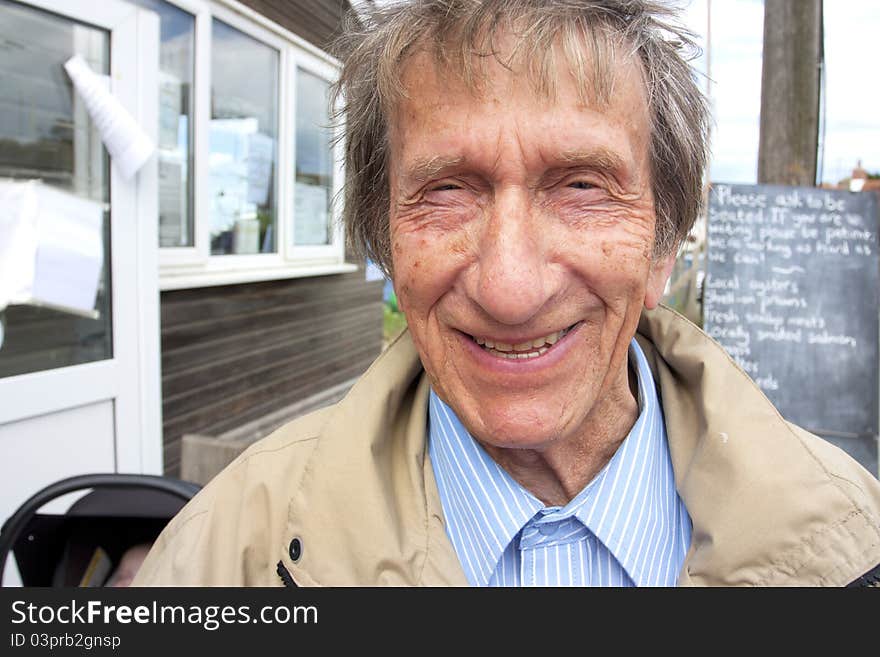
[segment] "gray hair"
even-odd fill
[[[641,64],[651,125],[650,165],[656,217],[654,257],[672,254],[686,237],[700,211],[703,198],[702,179],[707,160],[708,107],[688,63],[699,52],[692,34],[674,21],[675,8],[649,0],[408,0],[380,6],[365,5],[358,16],[352,15],[337,46],[344,55],[340,78],[334,87],[334,105],[339,108],[336,118],[344,124],[345,152],[344,220],[349,247],[371,259],[389,276],[392,269],[389,227],[388,124],[397,102],[407,94],[400,77],[407,62],[419,48],[432,52],[436,63],[458,74],[472,90],[479,86],[482,74],[480,63],[488,55],[500,58],[492,43],[501,33],[512,37],[512,55],[501,63],[508,66],[513,59],[524,62],[537,92],[553,95],[557,81],[557,55],[560,50],[583,95],[605,104],[613,93],[614,67],[620,55],[634,55]]]

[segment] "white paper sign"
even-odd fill
[[[183,163],[175,161],[169,156],[164,155],[159,157],[158,166],[159,210],[159,230],[161,246],[185,246],[187,242],[188,225],[187,227],[185,186],[183,180]]]
[[[263,206],[267,203],[273,168],[274,139],[262,133],[256,132],[247,136],[247,150],[248,202]]]
[[[325,187],[303,183],[295,183],[295,213],[294,217],[295,227],[294,241],[296,246],[311,245],[324,245],[328,243],[328,191]]]
[[[33,282],[38,238],[35,218],[37,214],[37,196],[34,190],[35,182],[25,183],[0,180],[0,311],[8,305],[29,298]]]
[[[0,181],[0,292],[0,309],[11,303],[29,303],[49,306],[94,317],[94,308],[103,258],[103,243],[102,234],[103,208],[102,204],[32,181],[22,182]]]

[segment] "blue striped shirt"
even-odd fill
[[[452,410],[431,390],[429,404],[429,452],[446,521],[446,530],[469,582],[478,586],[674,586],[691,539],[691,521],[675,487],[662,412],[648,362],[634,339],[628,353],[637,370],[640,412],[636,422],[610,461],[579,494],[564,506],[547,507],[501,468],[470,435]]]

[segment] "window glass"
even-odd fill
[[[185,247],[194,245],[192,172],[193,168],[193,125],[195,17],[163,0],[133,0],[139,5],[157,13],[160,19],[159,82],[158,176],[159,198],[159,243],[161,247]]]
[[[35,179],[91,200],[101,202],[110,208],[109,157],[87,112],[63,68],[64,62],[75,54],[81,55],[96,73],[109,75],[109,33],[39,10],[0,0],[0,169],[0,178]],[[0,377],[44,370],[111,358],[112,352],[110,253],[110,215],[105,209],[103,221],[104,264],[100,279],[95,309],[99,315],[97,319],[85,318],[61,311],[30,305],[10,305],[2,314],[6,334],[0,349]]]
[[[267,253],[276,252],[276,200],[275,185],[277,157],[279,64],[279,52],[214,18],[212,24],[212,58],[210,152],[211,251],[212,255]]]
[[[324,80],[299,68],[297,72],[296,95],[296,140],[293,241],[295,245],[329,245],[332,238],[330,212],[333,184],[333,164],[329,110],[329,84]]]

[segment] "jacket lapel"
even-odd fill
[[[726,352],[699,329],[666,308],[644,313],[639,327],[640,341],[653,366],[661,396],[677,487],[693,522],[692,544],[678,583],[702,585],[844,585],[880,561],[880,522],[876,516],[879,503],[876,480],[831,445],[786,422],[758,388],[733,362]]]

